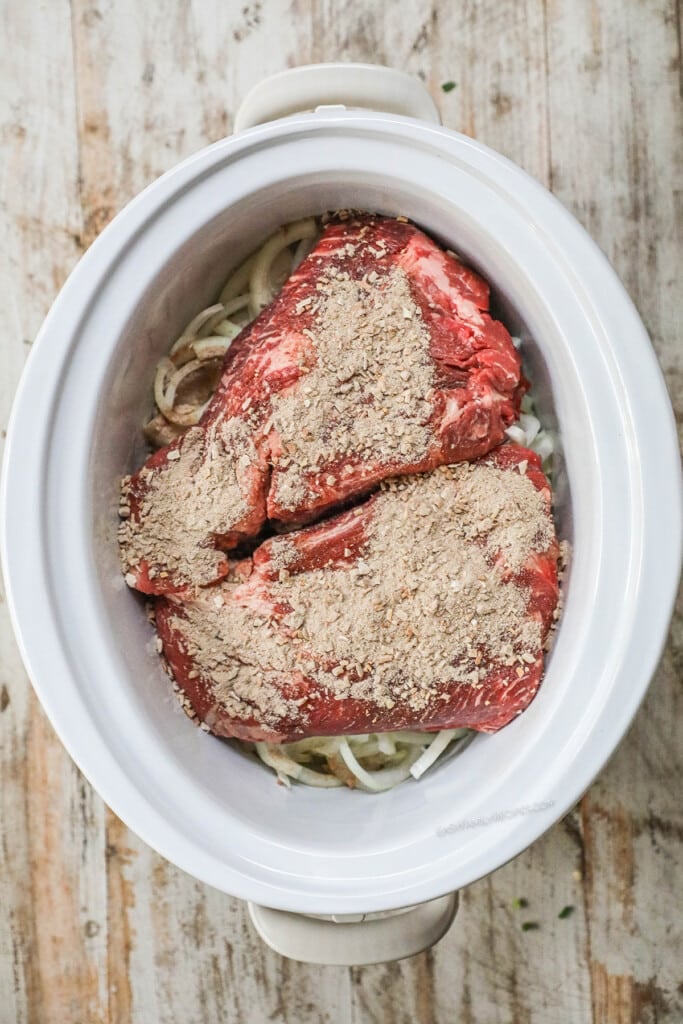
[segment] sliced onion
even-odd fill
[[[176,424],[170,423],[163,414],[159,413],[150,419],[145,425],[143,429],[144,436],[154,449],[165,447],[171,443],[184,433],[183,428]]]
[[[363,787],[372,792],[380,792],[392,788],[400,782],[410,777],[410,769],[413,763],[419,756],[419,751],[408,751],[402,764],[391,768],[382,769],[375,771],[367,771],[360,764],[354,754],[346,738],[342,738],[339,748],[339,754],[349,770],[358,780]]]
[[[337,788],[343,785],[342,781],[335,776],[332,776],[326,773],[315,771],[304,766],[298,765],[299,773],[296,777],[299,782],[321,788]]]
[[[332,775],[326,774],[309,769],[301,765],[271,744],[257,742],[255,746],[260,758],[267,764],[285,777],[290,777],[305,784],[322,788],[336,788],[344,785],[339,779]]]
[[[410,769],[410,773],[415,779],[419,779],[434,763],[456,737],[466,734],[466,730],[458,729],[453,730],[442,730],[437,733],[426,749],[414,763]]]
[[[250,297],[249,292],[246,292],[224,303],[223,306],[224,316],[229,317],[239,311],[248,307]]]
[[[536,439],[533,448],[537,455],[544,461],[552,455],[555,447],[554,440],[550,434],[546,432],[542,432]]]
[[[250,311],[254,317],[269,303],[272,297],[272,292],[269,281],[269,277],[272,264],[279,253],[290,245],[305,238],[314,238],[318,232],[314,218],[308,218],[283,227],[266,242],[258,253],[249,277],[250,299]]]
[[[198,424],[208,405],[208,402],[201,405],[184,405],[164,410],[163,415],[172,423],[188,428]]]
[[[275,295],[282,287],[292,272],[292,256],[291,249],[287,247],[279,252],[271,264],[268,275],[268,284],[271,296]]]
[[[214,337],[218,334],[231,339],[242,331],[242,326],[235,323],[227,317],[246,307],[249,301],[249,296],[245,295],[236,300],[225,305],[219,304],[207,308],[192,321],[173,345],[170,351],[170,355],[175,366],[179,367],[191,360],[194,347],[196,341],[208,337]]]
[[[175,364],[169,358],[165,357],[158,362],[154,382],[154,396],[157,407],[163,414],[166,406],[166,388],[168,380],[176,370]]]
[[[160,397],[161,401],[157,398],[157,405],[164,416],[171,422],[183,426],[191,426],[198,423],[209,402],[198,405],[185,405],[179,408],[174,407],[178,387],[183,380],[204,365],[201,360],[195,359],[175,370],[168,381],[165,391]]]
[[[213,317],[217,314],[223,311],[223,303],[217,303],[206,308],[196,315],[188,324],[171,348],[169,354],[172,359],[175,356],[185,347],[198,336],[198,333],[205,324]],[[178,366],[178,359],[173,360]]]
[[[419,778],[441,755],[451,743],[473,734],[465,728],[431,733],[406,730],[387,733],[324,737],[313,737],[284,745],[255,744],[259,756],[280,775],[284,774],[302,783],[321,786],[331,784],[320,782],[321,778],[336,778],[338,783],[359,787],[371,792],[387,791],[412,776]],[[329,772],[311,770],[302,763],[314,756],[326,758]],[[370,770],[361,762],[383,754],[386,759],[386,767]]]
[[[336,753],[340,739],[336,737],[312,737],[289,744],[284,744],[278,748],[282,750],[295,760],[301,757],[316,755],[323,757]]]
[[[372,734],[361,736],[350,736],[346,737],[352,750],[357,758],[363,759],[375,756],[380,750],[379,744],[376,736]]]
[[[198,340],[213,335],[218,324],[222,322],[226,316],[224,306],[220,306],[216,313],[206,321],[204,325],[197,331],[195,336]]]
[[[530,448],[540,430],[541,426],[540,422],[536,416],[526,413],[522,413],[519,418],[519,425],[525,434],[526,444]]]
[[[229,319],[225,319],[218,324],[215,329],[215,333],[231,340],[235,338],[242,330],[242,326]]]
[[[232,338],[221,335],[215,335],[193,342],[192,347],[197,359],[203,362],[215,358],[222,358],[232,342]]]
[[[225,305],[231,300],[242,294],[248,286],[253,267],[259,253],[255,253],[250,256],[233,272],[224,285],[219,297],[219,302]]]
[[[524,431],[518,425],[513,425],[508,427],[505,432],[508,438],[514,442],[523,446],[526,446],[526,436]]]
[[[390,733],[393,741],[399,744],[416,745],[424,748],[430,741],[433,734],[419,731],[402,730]]]
[[[163,398],[164,408],[160,407],[165,414],[165,408],[172,409],[174,405],[176,397],[177,389],[181,382],[201,367],[201,360],[195,359],[175,370],[168,381]]]
[[[389,733],[378,733],[377,738],[378,750],[385,755],[392,756],[396,754],[396,744],[393,736]]]
[[[292,263],[292,272],[297,269],[301,263],[311,251],[315,241],[315,237],[305,238],[300,241],[295,250]]]

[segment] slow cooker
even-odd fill
[[[441,127],[434,102],[421,84],[401,72],[367,65],[327,65],[286,70],[249,93],[236,119],[236,134],[195,154],[153,183],[115,218],[81,259],[54,304],[32,349],[17,395],[8,432],[2,489],[4,570],[16,635],[35,689],[62,741],[81,770],[117,815],[162,855],[211,886],[251,902],[255,925],[274,947],[291,956],[323,962],[358,963],[409,955],[438,938],[453,919],[458,889],[491,872],[528,846],[573,806],[619,744],[646,691],[665,639],[680,570],[682,503],[678,449],[670,403],[648,337],[630,300],[601,252],[557,200],[514,164],[472,139]],[[554,484],[557,531],[572,544],[561,622],[539,694],[525,713],[494,736],[481,736],[423,777],[381,795],[277,786],[271,773],[233,746],[199,730],[182,714],[160,665],[142,606],[120,576],[116,539],[119,477],[143,461],[140,425],[150,409],[153,368],[183,324],[212,301],[228,272],[280,225],[307,215],[348,207],[406,216],[467,260],[491,282],[497,313],[521,339],[525,369],[534,386],[542,419],[558,433],[559,454]]]

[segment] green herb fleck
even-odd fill
[[[528,907],[528,902],[526,898],[520,897],[513,900],[512,905],[515,910],[519,910]]]
[[[442,83],[441,88],[444,93],[448,93],[456,88],[457,84],[456,82],[451,80],[446,82]]]
[[[538,922],[532,921],[527,921],[522,923],[522,930],[525,931],[538,930],[540,926]]]
[[[566,905],[557,916],[561,919],[565,919],[571,916],[574,911],[574,907],[570,905]]]

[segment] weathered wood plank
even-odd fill
[[[583,223],[614,264],[644,319],[663,366],[679,415],[683,412],[683,352],[679,324],[681,260],[681,169],[683,165],[676,3],[663,0],[641,3],[633,1],[625,4],[548,4],[549,88],[553,189]],[[683,766],[683,738],[676,726],[683,712],[681,688],[681,621],[678,617],[654,685],[623,746],[581,804],[581,829],[586,865],[586,896],[595,1022],[677,1021],[683,1018],[683,928],[678,910],[683,874],[683,816],[679,797]]]
[[[116,835],[122,845],[110,848],[110,876],[115,886],[110,898],[110,917],[115,908],[123,923],[116,930],[126,941],[115,959],[128,981],[121,998],[112,999],[111,1023],[127,1021],[166,1024],[258,1024],[264,1021],[286,1024],[291,1020],[313,1020],[331,1024],[346,1021],[349,1002],[349,972],[335,968],[315,968],[285,960],[268,950],[255,934],[248,919],[246,905],[197,882],[158,856],[127,832],[123,825],[110,823],[110,839]]]
[[[32,913],[34,918],[35,944],[31,952],[39,971],[39,997],[44,1019],[51,1021],[83,1019],[98,1024],[107,1020],[106,978],[106,889],[102,866],[103,844],[103,808],[100,800],[65,756],[43,714],[35,713],[32,717],[27,745],[28,759],[28,826]],[[29,1021],[35,1011],[29,1003]]]
[[[586,927],[581,883],[575,874],[580,871],[581,856],[576,837],[577,824],[573,814],[566,823],[555,828],[517,860],[462,893],[460,911],[450,932],[433,950],[402,963],[353,970],[355,1020],[428,1024],[456,1020],[465,1024],[476,1024],[483,1019],[494,1024],[513,1024],[518,1021],[555,1024],[591,1022],[591,999],[586,953]],[[570,916],[561,920],[558,915],[566,907],[573,907]],[[536,930],[523,931],[524,922],[539,926]],[[529,905],[517,908],[515,901],[522,901]]]
[[[275,4],[267,15],[263,4],[221,3],[141,5],[132,0],[100,7],[85,0],[73,0],[72,9],[81,168],[81,200],[84,212],[86,242],[91,241],[114,213],[154,178],[186,156],[230,133],[235,104],[255,82],[287,65],[287,56],[297,45],[296,27]]]
[[[105,879],[102,873],[103,807],[63,750],[32,695],[16,649],[4,603],[0,607],[0,755],[2,843],[0,847],[0,1021],[16,1024],[37,1021],[106,1021]],[[2,74],[0,78],[0,134],[3,158],[0,164],[0,207],[5,229],[0,255],[0,307],[2,370],[0,377],[0,419],[3,442],[13,393],[32,341],[49,304],[76,259],[81,229],[69,10],[61,5],[7,4],[0,14],[4,38]]]

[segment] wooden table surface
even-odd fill
[[[677,325],[681,278],[680,24],[677,0],[471,0],[232,2],[224,0],[4,0],[0,92],[2,248],[0,426],[6,427],[12,397],[33,338],[50,304],[78,257],[125,202],[176,161],[230,132],[236,107],[252,83],[289,65],[337,59],[382,62],[420,75],[439,99],[445,123],[497,148],[553,190],[589,231],[616,267],[648,327],[680,414],[683,409],[683,349]],[[463,893],[461,911],[449,935],[434,950],[399,964],[354,969],[312,968],[279,958],[256,939],[243,904],[195,881],[153,853],[107,809],[67,757],[36,701],[21,665],[3,603],[0,679],[0,1022],[208,1024],[212,1022],[410,1022],[678,1024],[683,1020],[683,838],[682,622],[679,616],[651,691],[620,750],[574,811],[522,856]],[[522,919],[538,921],[538,930],[522,931]],[[530,904],[522,913],[512,903],[521,896]],[[557,913],[568,904],[575,912],[561,920]]]

